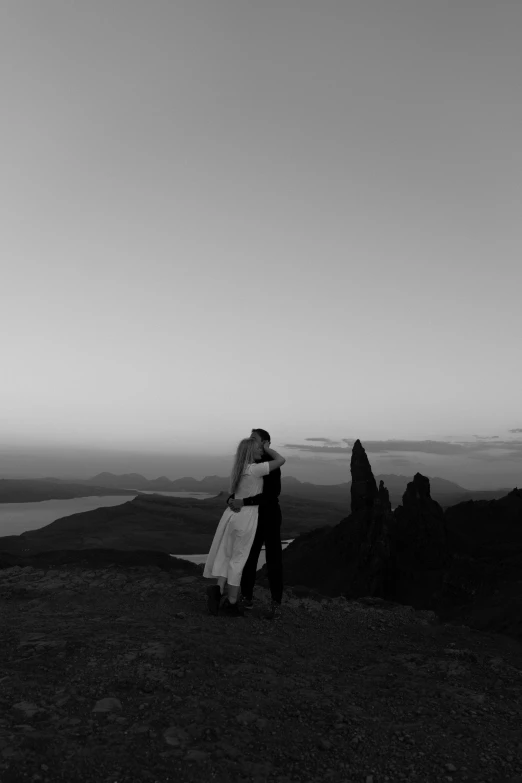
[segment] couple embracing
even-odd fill
[[[250,437],[240,441],[236,453],[231,478],[228,506],[219,523],[208,555],[203,575],[207,578],[217,578],[217,584],[207,587],[207,604],[210,613],[216,615],[241,616],[252,607],[253,592],[259,554],[264,542],[268,575],[272,599],[270,617],[276,619],[281,602],[283,590],[282,563],[282,552],[280,532],[282,518],[278,500],[281,489],[281,466],[287,461],[270,447],[270,434],[262,429],[253,429]],[[226,589],[227,595],[221,603]],[[242,599],[239,603],[240,588]]]

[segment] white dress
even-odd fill
[[[227,507],[220,520],[207,558],[203,576],[207,578],[226,577],[228,584],[234,586],[240,586],[242,572],[250,552],[257,528],[258,512],[258,506],[245,506],[238,512],[234,512]],[[249,464],[241,479],[234,497],[241,499],[254,496],[261,493],[263,488],[263,477],[269,473],[269,462]]]

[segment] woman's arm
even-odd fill
[[[265,492],[245,499],[235,499],[231,494],[227,501],[227,505],[234,510],[239,510],[243,505],[256,506],[261,505],[268,500]],[[271,472],[281,467],[286,462],[285,458],[274,450],[264,446],[264,451],[271,459],[266,463],[262,463],[268,465],[268,472]]]
[[[264,445],[264,450],[266,454],[270,457],[270,461],[268,463],[269,473],[279,468],[286,462],[285,458],[274,450]]]

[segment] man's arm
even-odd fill
[[[230,496],[227,501],[228,507],[237,512],[244,506],[272,506],[278,503],[281,489],[280,469],[276,468],[273,473],[263,477],[263,490],[260,494],[241,500]],[[265,459],[262,461],[275,462],[275,460],[271,460],[269,456],[280,456],[275,452],[265,448]]]
[[[257,505],[263,505],[263,498],[266,503],[266,496],[262,493],[248,498],[242,499],[235,499],[235,497],[232,493],[227,499],[227,506],[231,500],[237,503],[242,503],[242,505],[248,505],[252,506]]]
[[[263,505],[266,503],[267,495],[263,492],[257,495],[243,499],[243,505],[248,506],[252,506]]]
[[[279,495],[279,490],[275,487],[265,485],[263,492],[257,495],[241,499],[235,499],[234,496],[230,496],[227,501],[228,506],[235,511],[237,511],[244,506],[257,506],[261,507],[272,506],[278,503]]]
[[[263,493],[258,494],[258,495],[243,499],[235,499],[233,495],[229,496],[227,501],[227,505],[234,511],[238,511],[244,506],[250,506],[263,505],[263,499],[265,499]]]

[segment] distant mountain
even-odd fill
[[[74,484],[93,487],[105,487],[113,490],[132,489],[141,491],[202,492],[212,494],[228,490],[229,477],[208,476],[200,480],[191,477],[187,477],[171,480],[164,476],[150,480],[140,474],[134,473],[116,475],[109,472],[102,472],[89,479],[83,480],[75,480]],[[350,509],[351,495],[351,481],[339,484],[321,485],[301,481],[291,476],[282,476],[282,492],[297,498],[308,499],[318,502],[342,504],[348,514]],[[443,508],[469,500],[487,500],[500,498],[510,491],[506,488],[484,491],[467,490],[456,483],[439,477],[430,477],[431,495]],[[378,484],[381,479],[389,491],[390,501],[394,507],[400,504],[407,485],[412,477],[393,474],[380,474],[375,477]],[[65,484],[56,479],[44,479],[49,482]]]
[[[150,481],[141,475],[136,473],[117,475],[107,472],[102,472],[84,482],[87,484],[96,484],[109,487],[117,488],[142,489],[148,489]],[[168,479],[166,483],[170,483]]]
[[[308,498],[321,502],[343,504],[349,512],[351,501],[351,481],[345,483],[333,485],[317,485],[306,482],[301,482],[292,477],[283,477],[282,482],[283,491],[300,498]],[[495,490],[482,491],[465,489],[456,483],[439,477],[429,478],[431,489],[431,497],[441,505],[443,509],[458,503],[470,500],[488,500],[501,498],[509,492],[509,488],[502,488]],[[389,493],[390,501],[393,507],[400,505],[408,483],[412,480],[412,477],[392,474],[380,474],[375,477],[377,484],[382,480]]]
[[[215,493],[228,489],[229,477],[208,476],[200,480],[189,477],[171,480],[164,476],[150,480],[136,473],[117,475],[105,472],[86,480],[85,484],[93,484],[116,488],[125,488],[142,490],[179,491],[187,491]]]
[[[200,480],[191,477],[187,477],[171,480],[164,476],[150,480],[137,473],[117,475],[107,472],[102,472],[89,479],[84,480],[80,483],[94,484],[102,486],[121,487],[136,489],[157,489],[177,491],[207,491],[202,487],[223,489],[228,487],[229,477],[208,476]],[[308,482],[303,482],[291,476],[283,476],[282,483],[290,490],[296,490],[303,493],[319,490],[343,493],[350,489],[351,481],[339,484],[323,484],[319,485]],[[377,481],[383,480],[389,491],[398,492],[405,492],[407,484],[413,477],[393,474],[381,474],[375,477]],[[469,491],[454,482],[436,477],[430,477],[430,485],[436,488],[439,494],[465,493]]]
[[[37,502],[54,499],[70,499],[79,497],[115,495],[114,489],[102,486],[63,482],[52,482],[48,480],[16,479],[0,479],[0,503],[20,503]],[[136,494],[131,490],[118,488],[118,494],[125,495],[131,495]]]
[[[375,477],[378,484],[382,480],[389,492],[393,491],[397,491],[403,494],[406,490],[407,484],[412,480],[412,476],[406,476],[399,474],[380,474]],[[439,477],[429,477],[430,485],[432,493],[435,486],[438,494],[452,494],[456,492],[465,492],[468,491],[456,483]]]

